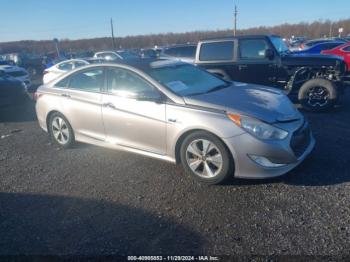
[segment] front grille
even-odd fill
[[[303,154],[309,145],[311,140],[311,131],[309,126],[307,122],[304,122],[303,126],[293,133],[293,134],[290,145],[296,157],[298,158],[303,155]]]
[[[13,72],[8,72],[7,74],[13,77],[19,77],[26,76],[27,74],[26,72],[22,71],[15,71]]]

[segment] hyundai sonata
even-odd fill
[[[312,150],[315,143],[307,121],[284,94],[276,89],[255,85],[225,81],[193,65],[172,61],[146,59],[148,60],[126,61],[115,64],[88,65],[72,71],[39,88],[36,95],[37,99],[36,109],[40,127],[49,133],[55,143],[65,148],[70,147],[76,141],[132,152],[180,164],[195,178],[208,184],[217,184],[233,176],[244,178],[267,178],[282,175],[300,164]]]

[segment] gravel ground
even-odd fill
[[[70,150],[62,150],[51,144],[47,136],[38,126],[32,103],[17,109],[0,110],[0,255],[9,254],[129,254],[203,254],[286,255],[350,255],[350,135],[350,99],[348,95],[342,107],[328,113],[316,114],[306,113],[317,140],[315,151],[303,164],[285,176],[273,180],[259,181],[234,180],[229,185],[217,186],[208,186],[197,183],[184,173],[181,167],[136,155],[81,144]]]

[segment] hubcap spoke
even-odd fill
[[[222,165],[222,158],[220,154],[216,154],[216,155],[208,157],[207,159],[207,163],[208,162],[214,165],[218,168]]]
[[[202,152],[198,149],[197,144],[193,143],[191,144],[190,144],[187,150],[189,152],[194,155],[198,157],[202,156]]]
[[[204,156],[205,155],[210,151],[208,151],[211,145],[210,141],[206,140],[202,140],[203,150],[202,152]]]
[[[207,162],[204,162],[204,165],[203,174],[208,177],[213,177],[214,175],[214,174]]]
[[[198,159],[199,160],[195,160],[189,164],[190,168],[194,171],[196,171],[199,166],[203,163],[203,161]]]
[[[60,117],[55,117],[52,122],[52,132],[54,137],[58,143],[63,144],[67,143],[67,142],[69,139],[69,130],[67,125],[65,121]]]

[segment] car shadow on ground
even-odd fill
[[[76,254],[83,255],[116,254],[120,255],[153,254],[186,254],[201,253],[201,248],[204,243],[200,235],[192,230],[174,222],[166,218],[162,218],[139,209],[109,202],[61,196],[13,193],[0,193],[0,230],[1,234],[0,241],[0,255],[37,254],[72,255]]]

